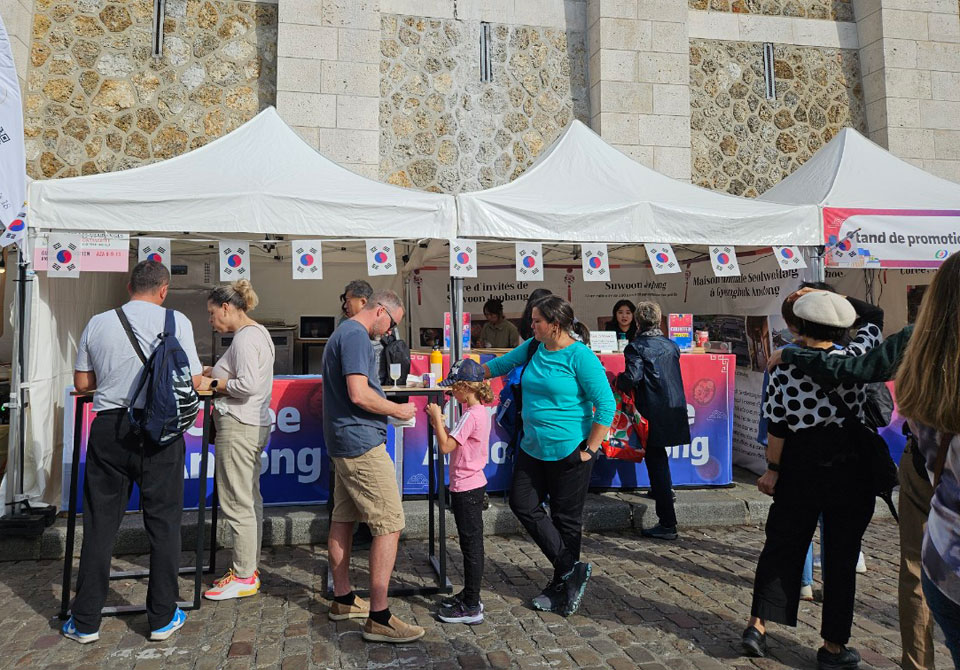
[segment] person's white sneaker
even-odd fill
[[[868,571],[865,562],[865,558],[862,550],[859,555],[857,564],[855,570],[857,574],[864,574]]]
[[[803,601],[813,601],[814,599],[812,585],[802,585],[800,591],[800,599]]]
[[[249,578],[238,578],[231,568],[225,576],[215,582],[212,588],[208,590],[203,594],[206,599],[213,600],[223,600],[247,597],[257,594],[261,585],[258,574],[256,572]]]

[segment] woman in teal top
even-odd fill
[[[533,337],[506,355],[491,361],[484,366],[489,377],[503,376],[527,360],[530,345],[537,349],[522,375],[522,409],[523,431],[510,490],[510,507],[554,567],[553,577],[543,592],[532,600],[533,608],[544,611],[555,611],[568,616],[577,610],[591,572],[591,565],[580,561],[583,510],[594,461],[614,416],[615,402],[605,371],[596,355],[588,347],[589,333],[585,326],[576,321],[572,307],[560,297],[551,295],[535,302],[532,312]],[[542,505],[549,498],[549,518]]]

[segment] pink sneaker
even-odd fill
[[[257,594],[261,585],[259,577],[259,571],[255,571],[254,575],[248,578],[238,578],[231,568],[221,579],[215,582],[212,588],[208,590],[203,594],[205,598],[215,601],[246,597]]]

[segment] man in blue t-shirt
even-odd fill
[[[339,326],[323,351],[323,423],[325,444],[334,470],[333,510],[328,541],[329,560],[334,582],[334,600],[328,613],[330,620],[366,619],[361,633],[365,640],[377,642],[411,642],[425,635],[423,628],[405,623],[390,613],[387,601],[387,592],[396,556],[400,532],[404,527],[404,518],[393,462],[385,450],[387,417],[409,421],[417,410],[412,403],[399,404],[387,400],[379,382],[379,375],[371,340],[393,329],[405,314],[401,302],[393,291],[377,291],[358,312]],[[364,522],[369,526],[373,537],[370,554],[370,604],[355,596],[350,583],[349,568],[354,522]]]

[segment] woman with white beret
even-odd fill
[[[758,657],[766,654],[766,629],[768,621],[796,627],[802,571],[806,552],[821,514],[822,518],[824,591],[821,630],[823,645],[817,652],[818,669],[827,670],[858,668],[860,657],[856,650],[846,647],[851,631],[856,583],[855,570],[863,535],[872,517],[875,500],[870,484],[870,470],[856,447],[854,416],[862,420],[866,393],[864,385],[846,383],[833,389],[821,387],[793,365],[782,364],[771,370],[763,412],[768,421],[767,471],[758,479],[758,489],[774,498],[766,524],[766,541],[757,565],[750,621],[741,639],[745,655]],[[799,346],[830,351],[831,355],[861,355],[881,341],[883,313],[879,308],[835,293],[806,288],[788,296],[781,311]],[[839,345],[854,324],[860,327],[854,339],[844,346]]]

